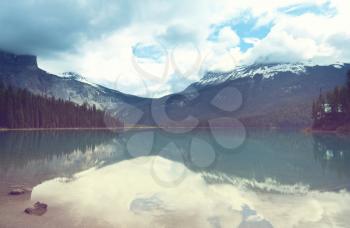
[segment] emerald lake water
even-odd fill
[[[226,130],[215,131],[199,130],[184,134],[174,134],[158,129],[150,130],[121,132],[103,131],[48,131],[0,132],[0,227],[62,227],[62,223],[66,227],[349,227],[350,201],[350,138],[331,134],[308,134],[292,131],[275,131],[249,130],[242,135]],[[23,214],[24,209],[37,201],[46,202],[49,206],[48,212],[40,217],[34,217]],[[32,193],[24,196],[12,197],[7,195],[10,187],[16,185],[33,187]]]

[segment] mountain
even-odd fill
[[[25,55],[16,55],[0,51],[0,80],[3,84],[27,89],[36,94],[52,96],[80,104],[87,102],[118,116],[121,121],[132,124],[161,125],[169,126],[176,125],[186,125],[198,120],[201,125],[207,126],[209,120],[224,117],[233,117],[239,119],[248,127],[300,128],[312,125],[311,114],[312,103],[319,95],[321,90],[325,92],[333,89],[338,85],[344,85],[346,78],[346,73],[350,68],[350,64],[336,64],[325,66],[297,63],[286,63],[256,64],[248,66],[240,66],[228,72],[207,72],[200,81],[192,84],[182,92],[155,99],[143,98],[122,93],[96,84],[90,83],[80,75],[72,72],[64,73],[61,77],[46,72],[38,67],[35,56]],[[227,91],[234,89],[238,96],[231,96]],[[240,103],[239,98],[242,97],[242,104],[234,108],[231,104]]]
[[[130,118],[130,112],[136,113],[133,111],[140,106],[144,107],[144,103],[149,102],[149,99],[126,94],[98,85],[86,82],[88,81],[78,74],[71,72],[64,73],[61,77],[56,75],[51,74],[39,68],[37,64],[36,56],[28,55],[17,55],[10,53],[0,51],[0,82],[7,86],[10,86],[20,88],[24,88],[35,94],[59,98],[81,104],[85,102],[91,104],[95,104],[97,108],[109,110],[114,113],[118,113],[118,115],[122,120],[124,116],[126,119]]]
[[[175,95],[171,95],[163,98],[172,104],[168,107],[168,111],[173,118],[183,118],[184,116],[191,115],[204,122],[210,119],[226,116],[240,119],[244,122],[246,126],[255,127],[300,128],[310,126],[312,122],[311,117],[312,101],[318,97],[321,91],[328,91],[334,89],[335,86],[344,84],[346,80],[346,73],[350,68],[350,64],[336,64],[325,66],[302,64],[303,63],[289,64],[285,63],[281,64],[276,63],[272,64],[256,64],[249,66],[244,66],[238,67],[229,72],[207,72],[200,81],[192,84],[183,92]],[[226,89],[235,88],[239,90],[243,99],[242,105],[231,111],[225,111],[225,107],[230,105],[230,98],[225,97]]]
[[[311,70],[320,67],[314,65],[310,63],[309,64],[297,63],[268,63],[266,64],[255,64],[247,66],[237,66],[234,70],[227,72],[210,72],[206,73],[204,77],[197,83],[195,83],[197,86],[202,85],[211,85],[218,84],[230,80],[247,77],[252,77],[260,75],[265,79],[270,78],[281,76],[279,75],[284,74],[309,75]],[[341,69],[345,66],[341,63],[330,65],[334,68]]]

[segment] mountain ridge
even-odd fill
[[[183,124],[182,120],[190,116],[196,119],[202,124],[207,125],[209,120],[222,117],[227,117],[241,119],[247,126],[278,127],[304,127],[311,124],[311,109],[312,101],[320,94],[320,90],[327,91],[338,85],[344,85],[346,78],[346,73],[350,68],[350,64],[341,64],[337,63],[326,66],[304,66],[296,64],[264,64],[241,67],[229,72],[223,72],[210,75],[204,75],[202,80],[188,86],[184,91],[159,98],[145,98],[123,93],[106,87],[88,82],[80,77],[76,77],[75,73],[71,73],[66,77],[61,77],[48,73],[37,66],[36,57],[30,56],[12,56],[6,53],[5,58],[0,58],[0,80],[3,84],[21,88],[26,88],[34,93],[47,96],[52,96],[80,104],[87,102],[101,109],[105,109],[125,123],[148,125],[164,125]],[[224,90],[232,87],[237,89],[242,96],[243,102],[236,110],[228,111],[223,110],[217,107],[224,107],[228,104],[213,104],[213,100]],[[224,101],[231,102],[227,99],[219,100],[219,103]]]
[[[136,107],[147,101],[148,99],[124,93],[98,85],[93,86],[89,83],[80,81],[75,78],[66,78],[51,74],[39,68],[35,56],[27,55],[18,55],[0,51],[0,82],[6,86],[19,87],[17,88],[26,89],[35,94],[59,98],[65,100],[71,101],[78,104],[82,104],[85,102],[95,106],[100,109],[111,110],[112,113],[118,113],[120,117],[128,115],[129,109],[129,104],[135,105]]]
[[[322,65],[308,62],[309,63],[303,63],[299,62],[295,63],[281,63],[275,62],[277,63],[255,63],[251,65],[243,65],[237,66],[232,70],[225,72],[216,72],[210,71],[205,73],[203,77],[197,82],[193,84],[200,85],[218,84],[227,80],[232,80],[240,78],[249,77],[253,77],[256,75],[262,75],[266,79],[274,76],[278,74],[283,72],[285,73],[289,72],[295,74],[307,74],[308,69],[315,67],[332,66],[332,67],[340,69],[349,64],[350,63],[339,63],[339,62],[331,64],[326,64]]]

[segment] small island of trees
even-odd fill
[[[350,71],[348,71],[347,76],[347,82],[345,86],[337,86],[334,90],[324,94],[321,91],[319,98],[313,102],[312,112],[313,124],[313,130],[320,130],[333,131],[335,130],[343,132],[350,132]]]

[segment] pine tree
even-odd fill
[[[72,102],[63,100],[35,95],[30,93],[26,90],[18,89],[15,90],[10,87],[6,88],[0,84],[0,128],[77,128],[106,127],[104,115],[105,116],[113,121],[107,123],[112,123],[114,127],[120,124],[116,119],[106,114],[105,111],[98,110],[94,104],[91,108],[86,102],[82,105],[78,105]]]
[[[313,101],[312,108],[312,119],[315,120],[317,119],[317,114],[318,110],[316,102],[317,101]]]
[[[350,94],[350,69],[347,73],[347,89]]]
[[[340,95],[341,97],[341,88],[338,86],[336,86],[333,92],[330,93],[331,99],[330,104],[332,109],[332,113],[338,113],[339,110],[341,106]]]
[[[320,93],[318,101],[319,105],[319,118],[322,119],[324,117],[325,113],[325,103],[326,105],[325,99],[322,93],[321,95]]]
[[[341,87],[339,86],[335,87],[333,91],[328,92],[325,97],[321,91],[319,98],[313,103],[312,110],[312,115],[314,122],[313,126],[315,127],[328,128],[332,129],[347,125],[350,121],[350,70],[347,74],[347,81],[346,85]],[[331,109],[331,112],[325,112],[326,105],[330,105]],[[316,114],[317,118],[315,118],[315,112]]]

